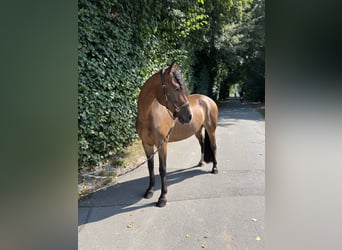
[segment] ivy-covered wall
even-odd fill
[[[79,75],[78,94],[78,111],[79,169],[87,169],[98,164],[112,154],[118,153],[136,137],[135,124],[137,98],[140,88],[150,75],[176,60],[181,67],[181,71],[189,91],[208,95],[214,99],[223,98],[228,94],[229,85],[239,82],[245,83],[246,92],[249,97],[262,99],[264,95],[264,0],[159,0],[79,0],[78,13],[78,71]]]
[[[97,164],[109,156],[118,152],[136,137],[135,127],[136,109],[136,102],[140,87],[149,76],[175,59],[186,69],[187,53],[179,42],[177,32],[174,38],[166,39],[166,32],[172,32],[171,19],[160,1],[110,0],[80,0],[78,14],[79,23],[78,44],[78,62],[79,82],[78,86],[79,168],[87,168]],[[174,29],[179,28],[173,22]]]

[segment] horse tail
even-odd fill
[[[213,162],[214,157],[213,156],[213,151],[211,145],[211,144],[207,130],[205,128],[205,132],[204,147],[204,161],[207,163]]]

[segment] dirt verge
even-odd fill
[[[106,163],[96,167],[95,166],[93,171],[84,173],[79,173],[78,178],[78,191],[79,199],[85,198],[98,190],[102,189],[117,182],[117,178],[122,175],[126,173],[135,169],[139,165],[146,159],[144,151],[140,140],[137,140],[131,144],[131,145],[124,149],[123,153],[114,156]]]

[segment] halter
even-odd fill
[[[168,107],[168,95],[167,88],[165,80],[165,75],[164,77],[165,70],[166,68],[162,69],[161,71],[162,87],[164,95],[165,95],[166,108],[170,111]],[[176,116],[176,113],[179,113],[181,110],[182,109],[188,106],[189,106],[189,102],[187,101],[183,104],[180,106],[176,105],[174,102],[170,101],[170,103],[174,106],[175,110],[175,113],[173,114],[174,120]]]

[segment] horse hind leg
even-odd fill
[[[212,172],[213,174],[217,174],[218,173],[216,155],[216,144],[215,131],[209,131],[209,133],[207,129],[205,129],[204,149],[204,161],[208,163],[211,162],[213,162]]]
[[[203,165],[204,155],[204,139],[202,133],[202,126],[195,134],[195,135],[199,142],[201,149],[201,158],[197,166],[199,166],[199,167]]]

